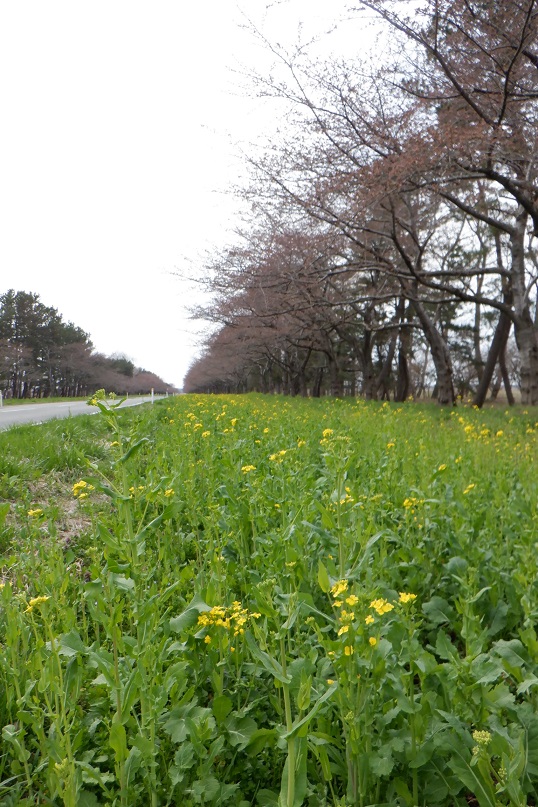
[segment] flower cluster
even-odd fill
[[[244,627],[248,620],[260,618],[261,614],[251,612],[243,608],[240,601],[234,601],[231,606],[215,606],[209,611],[199,614],[198,619],[198,625],[200,628],[221,627],[229,631],[235,636],[244,635]],[[206,636],[205,641],[209,643],[211,639]]]
[[[81,480],[74,484],[72,490],[74,497],[80,500],[84,499],[88,497],[90,491],[94,490],[94,486],[89,484],[85,480]]]
[[[50,599],[50,596],[40,596],[30,599],[28,606],[25,611],[25,613],[31,613],[34,608],[42,604]]]
[[[370,608],[376,611],[377,614],[381,616],[389,612],[394,609],[394,605],[390,603],[385,599],[380,598],[373,600],[370,604]]]

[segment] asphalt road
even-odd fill
[[[32,423],[36,424],[51,420],[85,414],[94,414],[98,412],[98,408],[89,406],[84,401],[78,402],[28,404],[20,405],[12,405],[0,407],[0,431],[14,426]],[[134,406],[152,401],[150,396],[127,399],[120,407]],[[154,400],[158,400],[157,395]]]

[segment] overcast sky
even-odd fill
[[[293,43],[302,19],[308,31],[323,31],[346,10],[345,0],[285,0],[270,7],[260,0],[207,0],[203,3],[187,3],[182,0],[25,0],[0,2],[0,294],[10,288],[38,293],[43,303],[57,308],[61,315],[90,333],[96,349],[108,354],[121,352],[178,387],[195,352],[195,339],[184,309],[191,294],[173,274],[201,263],[203,254],[229,242],[236,219],[236,205],[227,191],[243,172],[235,143],[254,139],[266,129],[264,102],[245,96],[237,70],[242,64],[254,68],[269,64],[268,55],[241,26],[244,12],[272,38]],[[345,42],[351,46],[350,27],[343,26]]]

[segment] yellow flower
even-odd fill
[[[377,643],[377,639],[374,637],[369,637],[369,643],[373,648]]]
[[[387,448],[389,449],[394,447],[395,445],[395,443],[394,442],[391,442],[387,443]]]
[[[170,497],[174,495],[174,489],[170,488],[170,489],[165,490],[164,494],[166,498]]]
[[[504,435],[504,431],[502,430],[498,430],[496,433],[496,437],[500,437]]]
[[[204,642],[207,644],[211,643],[211,637],[208,635],[206,635],[204,639]]]
[[[348,581],[345,579],[341,579],[335,583],[331,589],[331,593],[334,598],[338,598],[340,594],[344,593],[348,588]]]
[[[468,494],[471,490],[475,488],[475,483],[471,483],[464,489],[463,494],[464,495]]]
[[[446,468],[447,467],[446,464],[442,464],[438,467],[438,471],[444,471]]]
[[[40,596],[30,599],[27,609],[24,611],[27,613],[31,613],[35,607],[40,605],[50,599],[50,596]]]
[[[382,615],[393,610],[394,606],[385,599],[380,598],[375,600],[370,603],[370,608],[372,608],[379,614],[377,615]]]
[[[252,465],[244,465],[246,466],[242,466],[241,471],[245,474],[254,470],[256,470],[256,466]]]
[[[204,431],[201,436],[203,437],[201,438],[206,438],[210,436],[210,431]]]
[[[375,621],[373,616],[372,615],[368,615],[365,619],[365,624],[368,625],[373,624]]]
[[[329,679],[331,678],[327,679],[327,683],[329,686],[335,683],[334,679]]]
[[[116,447],[120,445],[119,441],[116,440],[110,443],[111,448],[112,447]]]
[[[348,632],[349,630],[349,625],[344,625],[340,627],[340,628],[337,635],[340,636]]]
[[[325,439],[333,435],[333,429],[328,428],[324,430],[323,429],[322,435]]]
[[[346,645],[344,648],[344,653],[346,656],[350,656],[353,655],[354,651],[354,647],[349,645]]]
[[[399,602],[403,604],[406,604],[412,602],[416,599],[416,594],[403,592],[399,592]]]
[[[356,605],[359,601],[359,598],[355,595],[353,594],[351,595],[345,599],[346,604],[347,604],[352,607]]]
[[[305,444],[305,440],[299,439],[297,442],[297,446],[299,447],[303,447],[306,443]]]
[[[40,508],[34,508],[36,509],[32,509],[28,510],[28,516],[35,518],[36,518],[43,514],[43,510]]]

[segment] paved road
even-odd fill
[[[40,423],[50,420],[84,414],[94,414],[99,411],[97,407],[90,407],[83,401],[77,402],[28,404],[4,406],[0,408],[0,430],[4,430],[12,426],[33,423]],[[129,398],[122,404],[122,408],[128,406],[133,406],[152,401],[150,396],[144,397]],[[155,400],[159,399],[155,395]]]

